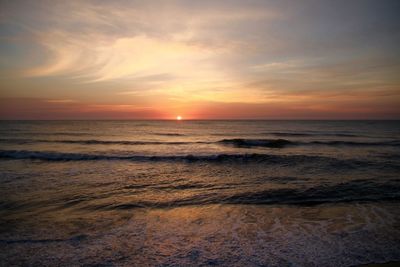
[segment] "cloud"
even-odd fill
[[[52,103],[73,103],[77,102],[76,100],[68,99],[52,99],[48,100],[45,100],[45,102]]]
[[[52,120],[57,119],[140,119],[165,118],[165,114],[161,112],[161,111],[151,107],[140,107],[132,105],[104,104],[98,104],[69,101],[50,101],[46,99],[34,98],[0,98],[0,119],[13,119],[17,120],[32,119],[48,119]]]
[[[398,99],[389,96],[381,102],[371,97],[363,97],[357,102],[341,98],[333,98],[321,103],[322,96],[318,98],[294,98],[289,101],[279,101],[267,103],[251,103],[239,102],[197,101],[176,103],[170,106],[166,105],[160,106],[151,105],[119,104],[104,103],[98,104],[90,102],[50,102],[46,99],[34,98],[0,98],[0,119],[120,119],[174,119],[178,113],[188,119],[308,119],[397,119],[400,115],[398,107],[400,103]]]
[[[271,106],[284,112],[298,112],[288,106],[296,104],[305,109],[321,111],[322,107],[332,107],[342,108],[341,103],[350,103],[355,106],[368,103],[380,110],[387,109],[381,104],[399,100],[400,82],[398,75],[400,68],[400,54],[395,44],[400,43],[400,35],[396,27],[399,21],[395,1],[358,1],[333,3],[329,1],[238,1],[186,1],[182,0],[162,1],[6,1],[1,2],[0,26],[0,76],[3,80],[0,89],[4,96],[21,98],[35,96],[41,99],[50,99],[46,104],[74,104],[68,100],[74,99],[93,105],[115,105],[114,108],[101,106],[110,111],[147,107],[157,108],[161,106],[180,113],[180,107],[194,103],[218,103],[224,106],[236,105],[250,108],[254,104],[254,113],[266,115]],[[346,107],[347,112],[370,112],[367,108],[353,109]]]

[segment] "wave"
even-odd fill
[[[75,206],[82,210],[124,210],[142,208],[174,208],[184,206],[197,206],[218,204],[219,205],[296,205],[308,206],[328,204],[347,203],[396,202],[400,201],[400,182],[377,182],[370,180],[354,180],[342,183],[323,185],[316,185],[311,187],[285,188],[274,188],[262,189],[263,184],[254,184],[255,186],[249,187],[248,184],[224,184],[223,186],[216,184],[193,183],[177,184],[172,183],[167,185],[159,184],[148,184],[128,186],[124,186],[105,195],[97,196],[75,196],[74,199],[68,198],[60,198],[56,203],[52,201],[52,205],[56,204],[63,208]],[[115,202],[119,194],[126,194],[127,190],[133,193],[138,192],[143,190],[144,187],[148,191],[154,190],[160,193],[160,190],[168,192],[175,191],[191,191],[191,194],[175,194],[173,199],[165,200],[157,199],[158,200],[148,199],[144,196],[133,201],[125,202]],[[17,209],[13,203],[7,203],[1,208],[9,208]],[[37,205],[43,205],[43,201],[38,203],[33,202],[28,205],[30,206],[22,208],[31,208]],[[101,204],[96,201],[102,199]]]
[[[313,142],[303,143],[306,144],[315,145],[334,146],[400,146],[400,141],[392,141],[372,142],[366,142],[346,141],[311,141]]]
[[[121,210],[141,208],[171,208],[183,206],[193,206],[217,204],[248,205],[304,205],[308,206],[335,203],[364,202],[400,201],[400,188],[399,184],[381,184],[362,180],[330,185],[321,185],[304,189],[293,189],[289,188],[279,189],[271,189],[254,191],[246,191],[238,189],[239,192],[230,194],[223,190],[213,191],[213,193],[207,191],[190,197],[180,198],[169,201],[157,201],[157,202],[142,200],[125,203],[112,203],[87,205],[82,209],[109,210]],[[191,187],[178,188],[178,190],[191,190],[192,186]]]
[[[344,141],[312,141],[308,142],[298,141],[292,141],[284,139],[248,139],[237,138],[233,139],[223,139],[218,142],[224,144],[232,145],[236,147],[242,147],[246,148],[257,147],[282,148],[290,146],[296,146],[300,145],[304,146],[311,145],[336,146],[400,146],[400,141],[393,141],[371,142]]]
[[[253,153],[245,154],[224,154],[202,155],[159,155],[155,156],[147,155],[117,155],[97,154],[75,153],[50,152],[42,151],[12,150],[0,150],[0,159],[17,160],[29,160],[54,161],[116,161],[121,160],[143,162],[175,162],[194,163],[198,162],[222,164],[238,163],[242,164],[250,163],[274,165],[274,164],[287,166],[306,165],[311,165],[315,168],[322,168],[330,171],[335,170],[336,172],[364,168],[382,168],[382,164],[378,162],[372,162],[367,160],[345,159],[338,159],[333,157],[304,155],[282,155],[260,154]],[[393,169],[393,171],[400,171],[400,166],[394,163],[386,162],[384,166],[387,169]]]
[[[15,150],[0,150],[0,158],[9,159],[33,159],[53,161],[63,161],[86,160],[126,160],[149,161],[172,161],[176,160],[195,161],[231,161],[238,160],[261,161],[269,161],[273,162],[285,159],[299,160],[304,159],[318,159],[324,157],[314,156],[307,156],[303,155],[295,156],[285,156],[262,154],[226,154],[204,155],[178,155],[158,156],[136,155],[112,155],[96,154],[74,153],[51,152],[41,151]]]
[[[332,164],[335,166],[339,165],[343,168],[349,165],[358,166],[365,163],[368,167],[372,162],[365,162],[354,160],[341,160],[334,158],[322,156],[300,155],[277,155],[250,153],[242,154],[224,154],[202,155],[167,155],[163,156],[139,155],[114,155],[100,154],[78,153],[69,153],[45,151],[13,150],[0,150],[0,158],[5,159],[28,159],[50,161],[69,161],[120,160],[143,161],[174,161],[197,162],[266,162],[274,164],[297,164],[313,162],[318,163]]]
[[[236,133],[234,132],[230,133],[212,133],[209,135],[216,136],[239,136],[243,135],[248,136],[260,136],[271,135],[281,137],[314,137],[318,136],[341,137],[368,137],[367,135],[355,134],[348,133],[322,132],[257,132],[250,133],[238,132]]]
[[[198,142],[187,142],[179,141],[175,142],[153,141],[135,141],[115,140],[52,140],[51,142],[67,143],[74,144],[96,145],[181,145],[195,143],[200,143]],[[46,142],[45,140],[40,140],[41,142],[45,141]]]
[[[306,189],[285,189],[269,190],[254,192],[246,192],[228,197],[225,201],[229,203],[236,204],[289,204],[308,205],[330,203],[352,202],[359,201],[371,201],[394,200],[400,200],[400,186],[393,184],[380,184],[362,180],[364,181],[354,181],[327,186],[323,185]]]
[[[281,148],[285,147],[289,145],[294,145],[295,143],[291,141],[284,139],[244,139],[236,138],[234,139],[224,139],[219,141],[219,143],[225,144],[232,145],[236,147],[264,147],[277,148]]]
[[[174,141],[170,142],[158,141],[140,141],[118,140],[98,140],[94,139],[84,140],[56,140],[34,139],[19,139],[14,138],[10,139],[0,139],[0,142],[7,143],[15,143],[19,144],[30,143],[60,143],[73,144],[96,145],[179,145],[199,143],[209,143],[207,142],[196,142]]]
[[[62,140],[64,139],[57,140],[35,139],[11,138],[9,139],[0,139],[0,142],[5,143],[17,144],[36,143],[60,143],[71,144],[94,145],[177,145],[200,144],[217,144],[228,145],[240,148],[265,147],[272,148],[283,148],[291,146],[307,146],[311,145],[326,146],[400,146],[400,141],[395,140],[390,141],[372,142],[344,141],[339,140],[329,141],[293,141],[285,139],[246,139],[242,138],[224,139],[217,141],[162,141],[140,141],[118,140],[98,140],[94,139],[80,140]]]
[[[43,132],[28,131],[24,130],[19,130],[19,132],[15,132],[14,130],[8,130],[3,132],[9,133],[12,132],[14,136],[15,135],[30,135],[49,136],[93,136],[93,133],[85,132]]]
[[[304,133],[300,133],[284,132],[272,132],[270,133],[266,133],[264,134],[270,135],[286,137],[290,137],[294,136],[294,137],[298,136],[300,137],[313,136],[313,134]]]
[[[322,133],[296,132],[271,132],[269,133],[265,133],[267,134],[277,136],[287,137],[296,136],[302,137],[313,136],[328,136],[347,137],[362,137],[363,135],[352,134],[346,133],[330,133],[332,132],[326,133]]]
[[[153,135],[164,136],[178,136],[176,137],[182,136],[186,136],[185,134],[173,133],[149,133]]]

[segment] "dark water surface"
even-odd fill
[[[2,121],[0,130],[0,265],[54,266],[58,265],[159,266],[351,266],[366,263],[400,260],[400,123],[396,121],[131,121],[60,121],[10,122]]]

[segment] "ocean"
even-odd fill
[[[0,127],[0,265],[45,266],[330,266],[354,266],[374,262],[400,261],[400,121],[1,121]]]

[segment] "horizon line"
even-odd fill
[[[390,118],[386,119],[184,119],[180,120],[174,119],[0,119],[0,122],[17,121],[173,121],[177,122],[192,121],[400,121],[400,118]]]

